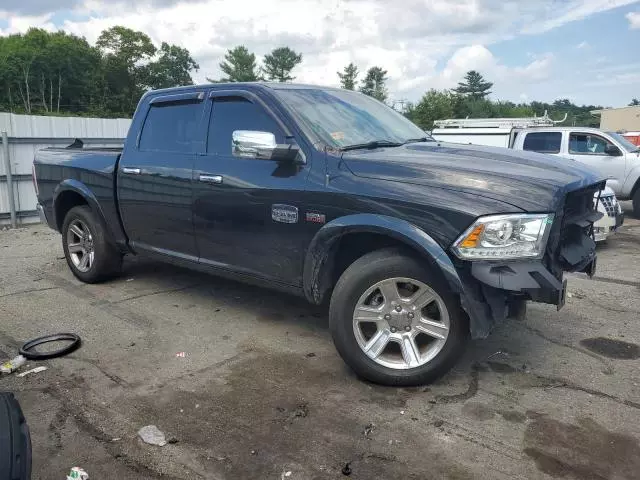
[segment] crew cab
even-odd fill
[[[80,140],[69,147],[39,150],[34,159],[34,177],[42,219],[62,234],[62,246],[71,272],[83,282],[98,282],[118,274],[124,254],[140,255],[301,295],[313,304],[329,304],[329,327],[338,352],[360,377],[384,384],[411,385],[429,382],[446,372],[461,355],[467,337],[485,338],[496,323],[525,314],[527,299],[563,307],[566,288],[563,271],[595,273],[596,255],[590,229],[599,216],[593,205],[593,195],[604,186],[605,178],[585,166],[534,153],[436,142],[399,113],[372,98],[347,90],[290,84],[238,83],[183,87],[149,92],[141,99],[122,149],[87,149]]]

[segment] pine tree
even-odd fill
[[[358,68],[355,64],[351,63],[345,67],[342,73],[336,72],[340,79],[341,87],[348,90],[355,90],[356,83],[358,74],[359,73]]]
[[[386,101],[388,94],[386,87],[387,75],[387,71],[379,67],[375,66],[368,70],[360,88],[360,92],[384,102]]]
[[[467,72],[463,82],[459,82],[457,88],[453,89],[453,91],[460,95],[468,97],[476,100],[483,99],[491,93],[490,89],[491,89],[494,83],[486,81],[480,73],[472,69],[471,71]]]

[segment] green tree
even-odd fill
[[[105,108],[112,112],[122,112],[131,115],[135,109],[139,99],[144,92],[149,81],[148,64],[156,53],[157,49],[146,34],[120,26],[114,26],[102,32],[98,38],[96,44],[103,56],[103,81],[102,102]]]
[[[463,81],[458,83],[458,87],[454,89],[454,92],[462,96],[469,97],[473,99],[483,99],[491,93],[490,89],[491,89],[494,83],[486,81],[480,73],[474,70],[471,70],[466,73]]]
[[[377,99],[382,102],[386,101],[388,94],[386,87],[387,75],[387,71],[379,67],[376,66],[369,68],[360,88],[360,92]]]
[[[299,64],[302,62],[302,55],[297,53],[288,47],[275,48],[270,54],[265,55],[263,69],[265,76],[270,80],[274,80],[280,82],[287,82],[295,79],[291,74],[292,70]]]
[[[351,63],[344,68],[343,72],[336,72],[340,79],[341,87],[348,90],[355,90],[358,74],[359,73],[358,68],[354,63]]]
[[[407,113],[407,117],[423,129],[428,130],[432,130],[434,121],[455,117],[455,113],[457,97],[448,90],[439,91],[432,89],[425,93],[419,102],[415,105],[410,106]]]
[[[636,98],[633,98],[631,102],[630,101],[629,106],[636,106],[640,105],[640,100]]]
[[[219,64],[220,68],[227,76],[218,81],[223,82],[251,82],[260,80],[255,54],[251,53],[245,46],[241,45],[227,51],[225,55],[225,60]],[[218,82],[208,78],[209,81]]]
[[[156,89],[177,86],[192,85],[193,81],[190,72],[199,70],[199,65],[191,56],[187,49],[174,45],[163,42],[159,51],[159,57],[147,66],[147,86]]]

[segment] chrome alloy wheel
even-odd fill
[[[390,278],[377,283],[365,291],[356,304],[353,316],[353,328],[358,345],[366,355],[380,365],[394,369],[409,369],[421,366],[432,360],[444,348],[450,329],[449,315],[443,299],[431,288],[418,280],[407,278]]]
[[[81,272],[85,273],[90,270],[94,262],[95,253],[92,235],[87,225],[79,219],[75,219],[69,225],[66,235],[67,248],[73,265]]]

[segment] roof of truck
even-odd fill
[[[249,87],[268,88],[276,90],[291,89],[311,89],[334,90],[343,90],[337,87],[331,87],[319,85],[278,82],[266,82],[261,81],[257,82],[237,82],[211,83],[174,87],[149,91],[148,94],[165,93],[180,91],[184,91],[195,90],[203,88],[212,88],[219,89],[245,87]]]
[[[535,131],[550,131],[554,132],[577,131],[598,134],[606,131],[600,129],[591,127],[569,126],[564,126],[560,127],[556,126],[555,127],[551,126],[541,126],[539,127],[534,127],[524,128],[520,130]]]

